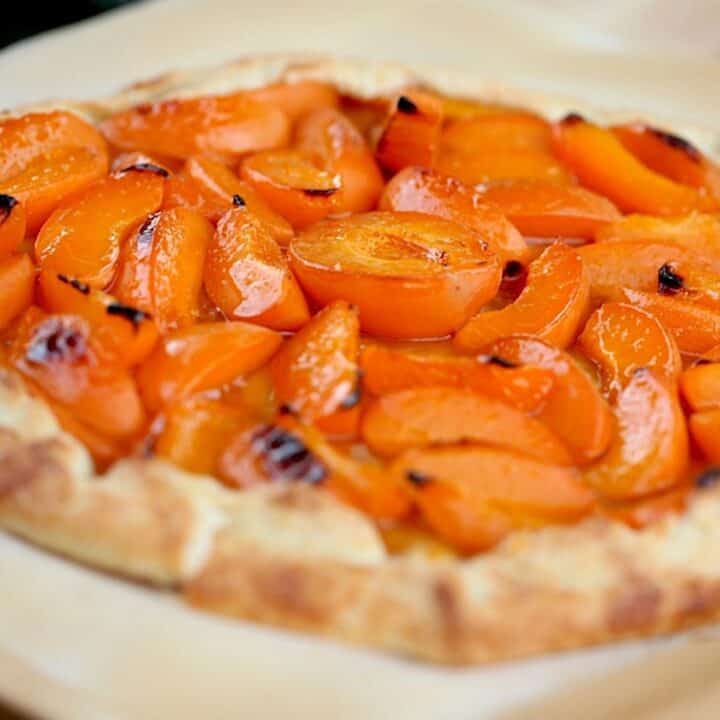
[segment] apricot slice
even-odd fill
[[[450,120],[443,130],[441,140],[443,147],[458,149],[464,152],[480,154],[499,151],[535,150],[547,152],[550,150],[552,133],[550,124],[540,116],[524,111],[506,111]]]
[[[147,407],[152,411],[157,411],[171,402],[181,400],[194,393],[219,387],[262,366],[276,350],[281,341],[281,336],[269,329],[243,322],[217,322],[199,324],[178,330],[163,336],[151,355],[141,366],[137,376],[140,389]]]
[[[62,111],[29,114],[0,120],[0,193],[12,195],[25,206],[28,233],[33,235],[58,204],[67,196],[89,185],[107,172],[108,162],[107,144],[101,134],[91,125],[73,113]]]
[[[208,296],[222,311],[230,319],[251,321],[278,330],[294,330],[302,326],[309,318],[307,303],[294,277],[290,271],[281,249],[268,230],[247,208],[241,206],[229,210],[220,220],[208,251],[204,272],[204,283]]]
[[[499,151],[476,154],[460,150],[448,149],[440,152],[435,163],[435,169],[442,173],[453,177],[467,184],[472,185],[510,179],[537,179],[562,184],[571,184],[575,182],[573,175],[551,154],[532,150]]]
[[[667,177],[676,182],[699,189],[720,202],[720,168],[705,156],[690,142],[679,136],[651,126],[639,123],[612,126],[613,133],[629,151],[650,169]]]
[[[18,254],[0,261],[0,329],[5,329],[10,323],[32,304],[35,278],[35,269],[28,255],[24,254]]]
[[[618,392],[614,404],[617,430],[609,450],[599,461],[585,470],[583,476],[586,483],[605,497],[613,499],[631,498],[657,492],[675,485],[681,481],[688,464],[688,435],[684,417],[676,396],[676,391],[647,368],[638,367],[629,380]]]
[[[620,300],[652,313],[673,336],[681,352],[690,355],[701,356],[712,350],[720,341],[720,312],[679,298],[633,289],[624,289],[616,295]]]
[[[534,237],[562,237],[591,239],[599,229],[621,217],[620,213],[608,199],[577,186],[564,185],[541,179],[519,179],[494,182],[482,188],[480,198],[496,206],[523,235]]]
[[[313,111],[322,108],[335,108],[339,103],[339,95],[337,89],[330,84],[309,80],[275,83],[247,91],[246,95],[252,100],[281,109],[293,123]]]
[[[573,463],[566,448],[542,422],[500,402],[462,389],[437,386],[422,388],[415,388],[385,395],[373,402],[365,413],[361,423],[361,435],[371,451],[381,456],[395,456],[410,448],[463,443],[472,443],[499,447],[552,464],[569,465]]]
[[[689,423],[690,434],[695,445],[706,459],[713,463],[720,463],[720,409],[712,409],[695,413],[690,416]]]
[[[704,363],[687,368],[680,376],[680,390],[687,406],[692,412],[696,412],[713,409],[720,408],[720,363]]]
[[[76,197],[80,192],[90,187],[104,176],[107,170],[107,156],[84,148],[68,148],[64,147],[55,149],[33,160],[21,171],[9,179],[0,182],[0,192],[14,196],[25,206],[27,218],[27,233],[34,236],[46,220],[63,201]]]
[[[100,358],[105,362],[126,367],[131,367],[140,363],[149,355],[158,337],[156,325],[146,313],[135,308],[124,305],[111,295],[93,289],[79,281],[45,270],[40,273],[38,280],[38,302],[48,313],[73,315],[83,318],[89,325]]]
[[[85,148],[99,155],[107,155],[107,145],[101,134],[90,124],[74,113],[66,111],[59,110],[50,112],[34,112],[0,120],[0,179],[7,180],[21,172],[37,159],[60,148]]]
[[[660,270],[665,266],[681,265],[685,267],[691,266],[716,272],[720,270],[720,256],[714,258],[710,255],[698,253],[681,246],[669,243],[643,242],[627,242],[598,243],[587,245],[578,249],[578,253],[582,259],[590,279],[592,296],[595,303],[608,299],[617,299],[617,294],[620,288],[650,291],[657,291],[661,284]]]
[[[72,315],[48,315],[38,308],[30,308],[23,317],[10,350],[10,362],[26,377],[57,403],[61,403],[82,422],[97,431],[112,437],[135,435],[145,426],[145,415],[135,384],[130,375],[122,368],[102,364],[92,337],[89,324],[80,317]]]
[[[271,362],[271,375],[278,403],[287,405],[303,420],[310,422],[343,409],[349,409],[359,402],[360,394],[357,358],[359,347],[359,323],[357,309],[342,301],[336,301],[323,309],[293,337],[286,341]]]
[[[73,113],[62,111],[45,113],[30,113],[0,121],[0,192],[13,196],[25,206],[29,234],[34,235],[48,216],[63,198],[87,186],[104,175],[108,166],[107,145],[101,134],[91,125]]]
[[[296,150],[278,150],[257,153],[246,158],[239,167],[241,175],[258,193],[273,210],[281,215],[297,228],[303,228],[325,217],[337,207],[337,193],[340,188],[340,178],[316,166],[302,153]]]
[[[235,204],[243,204],[262,222],[280,245],[286,246],[293,234],[292,226],[280,215],[270,208],[260,195],[249,183],[242,180],[225,164],[209,156],[193,156],[184,164],[183,177],[173,183],[173,187],[166,194],[166,207],[178,200],[178,192],[183,198],[175,204],[186,205],[202,212],[212,222],[216,223],[225,212]],[[185,183],[189,179],[190,183],[189,193],[185,193]],[[194,194],[199,190],[200,194],[199,198]]]
[[[10,195],[0,194],[0,258],[4,259],[10,257],[19,247],[25,238],[26,224],[26,215],[24,207],[17,199]]]
[[[534,261],[530,264],[526,287],[514,302],[502,309],[483,312],[477,315],[458,331],[453,340],[454,347],[464,352],[481,350],[500,338],[514,334],[531,334],[561,348],[571,344],[587,314],[589,303],[590,281],[580,256],[572,249],[562,244],[554,244],[549,247]]]
[[[516,363],[501,356],[481,355],[475,357],[459,356],[453,353],[424,347],[427,343],[414,343],[412,347],[392,347],[374,343],[365,346],[361,351],[360,362],[364,387],[373,394],[380,395],[419,387],[442,386],[467,389],[481,394],[527,413],[537,413],[548,400],[555,382],[553,371],[544,368]]]
[[[207,249],[212,239],[213,227],[201,214],[186,208],[175,208],[151,215],[124,243],[120,257],[118,276],[112,289],[121,301],[151,314],[161,331],[186,326],[196,320],[199,314],[199,297],[202,286],[203,266]]]
[[[299,126],[296,135],[296,145],[299,151],[312,159],[317,166],[340,179],[340,186],[335,199],[334,212],[364,212],[374,209],[383,188],[383,178],[372,153],[365,139],[349,119],[338,110],[333,108],[323,108],[310,113]]]
[[[659,267],[658,271],[657,292],[662,294],[708,307],[713,310],[720,310],[720,276],[717,272],[695,264],[697,260],[696,254],[687,266],[685,259],[677,262],[668,262]]]
[[[680,215],[695,210],[713,210],[718,204],[694,188],[674,182],[644,165],[629,151],[611,131],[588,122],[576,115],[570,115],[555,125],[554,138],[554,148],[559,158],[572,170],[584,186],[609,198],[622,212],[637,212],[661,215]]]
[[[586,356],[599,367],[606,391],[613,396],[632,380],[639,369],[652,369],[655,378],[674,384],[683,368],[677,344],[668,330],[654,315],[633,304],[611,302],[603,305],[591,315],[578,341],[579,346]]]
[[[446,335],[459,327],[497,292],[502,272],[497,257],[486,248],[477,234],[452,222],[415,213],[376,212],[320,223],[291,241],[289,256],[290,265],[305,292],[321,306],[342,298],[359,307],[361,328],[367,333],[381,337],[408,338],[435,337]]]
[[[532,337],[514,336],[497,340],[488,348],[488,352],[510,363],[522,363],[525,370],[542,369],[553,374],[554,380],[552,389],[535,416],[549,427],[556,436],[562,440],[578,466],[586,465],[601,456],[607,449],[611,441],[614,422],[611,409],[591,378],[573,358],[570,354]]]
[[[164,179],[153,172],[129,171],[110,176],[94,185],[79,196],[73,196],[59,206],[43,226],[35,244],[35,256],[41,267],[56,273],[66,274],[99,289],[108,287],[115,276],[122,240],[132,227],[161,206]]]
[[[410,450],[399,457],[393,465],[395,472],[405,477],[424,520],[439,537],[463,553],[473,553],[490,548],[514,529],[557,523],[575,522],[591,511],[595,497],[580,481],[577,471],[568,467],[559,467],[499,449],[478,447],[451,447],[446,448]]]
[[[231,405],[220,400],[200,396],[189,398],[170,407],[165,415],[163,429],[153,445],[155,454],[190,472],[213,475],[217,474],[220,457],[236,434],[244,428],[249,427],[253,422],[249,413],[245,408]]]
[[[443,120],[443,103],[441,99],[427,92],[412,90],[406,92],[395,99],[393,106],[377,144],[376,155],[379,164],[385,169],[391,172],[396,172],[407,166],[415,165],[432,167],[438,150]]]
[[[115,113],[102,122],[100,129],[115,147],[125,150],[136,150],[184,159],[196,153],[213,153],[231,161],[246,153],[286,145],[289,135],[289,120],[283,111],[252,99],[243,93],[183,99],[167,100],[141,105]]]
[[[461,224],[476,232],[505,263],[512,262],[528,263],[530,259],[529,248],[516,228],[491,204],[485,202],[483,193],[454,179],[428,169],[417,167],[408,167],[398,173],[386,185],[379,206],[381,210],[428,213]]]
[[[319,431],[312,427],[301,423],[290,415],[279,417],[273,425],[256,427],[238,434],[220,458],[220,478],[230,486],[243,487],[267,481],[284,482],[303,482],[324,487],[344,501],[379,519],[401,519],[410,511],[410,498],[405,484],[379,464],[369,461],[361,462],[343,453],[327,442]]]
[[[617,242],[647,242],[678,245],[689,249],[720,256],[720,218],[714,215],[695,212],[676,218],[668,218],[640,215],[630,215],[598,229],[595,237],[596,243]]]

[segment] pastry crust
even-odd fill
[[[720,561],[711,550],[720,544],[720,485],[696,492],[686,513],[637,532],[598,518],[575,525],[516,533],[491,552],[469,560],[432,559],[420,554],[389,557],[371,520],[319,490],[304,486],[268,486],[234,493],[209,478],[193,475],[157,459],[125,459],[100,478],[81,444],[61,431],[43,400],[33,397],[14,373],[0,371],[0,527],[79,561],[143,581],[177,588],[194,607],[454,665],[483,663],[632,637],[665,633],[712,620],[720,614]],[[216,69],[172,73],[132,87],[109,99],[90,103],[54,103],[43,107],[65,107],[97,122],[111,112],[138,103],[169,97],[231,91],[286,79],[314,78],[332,81],[348,94],[366,97],[390,92],[409,84],[429,84],[449,92],[520,104],[554,116],[578,106],[565,100],[498,87],[475,87],[470,79],[439,74],[419,76],[401,67],[293,56],[276,56],[238,61]],[[716,154],[720,144],[715,133],[695,128],[674,128]]]

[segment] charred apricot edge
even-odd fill
[[[396,172],[413,164],[432,168],[438,148],[443,120],[443,103],[437,96],[418,90],[408,90],[395,98],[384,128],[377,144],[376,155],[379,164],[385,169],[391,172]]]
[[[38,279],[37,301],[48,313],[76,315],[83,318],[89,325],[103,361],[127,367],[137,365],[149,355],[158,337],[157,327],[147,313],[121,303],[111,295],[92,289],[89,285],[70,277],[45,270],[40,272]]]
[[[625,147],[643,163],[651,169],[677,182],[702,190],[716,200],[720,201],[720,168],[708,158],[696,147],[687,140],[677,135],[658,128],[640,123],[612,126],[612,131]]]
[[[301,152],[292,149],[260,152],[243,159],[240,169],[241,176],[250,184],[270,207],[291,223],[294,227],[302,229],[325,217],[337,208],[337,194],[341,186],[338,177],[316,166]]]
[[[39,265],[44,269],[74,277],[99,289],[107,288],[115,277],[122,241],[131,228],[161,206],[164,179],[153,172],[123,172],[100,181],[81,195],[72,197],[58,207],[44,225],[35,242],[35,256]]]
[[[383,187],[383,178],[372,152],[365,139],[348,118],[335,108],[323,108],[310,113],[300,124],[296,133],[296,147],[327,172],[339,178],[340,186],[335,199],[335,212],[365,212],[375,208]]]
[[[600,127],[575,116],[569,116],[555,125],[554,134],[554,149],[559,158],[575,173],[582,185],[608,198],[623,212],[639,212],[661,215],[680,215],[696,210],[712,210],[717,208],[717,203],[707,196],[688,186],[677,183],[655,172],[640,162],[632,153],[627,150],[611,130]]]
[[[0,194],[0,259],[4,259],[10,257],[19,247],[25,238],[26,224],[26,215],[24,207],[17,199],[10,195]]]
[[[201,155],[189,158],[184,167],[184,173],[196,183],[208,204],[205,211],[211,221],[216,222],[232,206],[245,206],[264,224],[279,244],[286,246],[293,235],[292,227],[283,217],[271,209],[256,190],[247,182],[243,181],[225,164],[213,158]]]

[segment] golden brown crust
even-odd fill
[[[150,582],[180,586],[186,599],[195,607],[446,663],[481,663],[625,638],[665,633],[715,618],[720,612],[720,562],[712,551],[720,542],[720,488],[697,492],[687,513],[639,532],[601,520],[514,535],[492,552],[467,561],[387,555],[374,527],[365,517],[314,488],[272,486],[237,493],[155,459],[121,461],[103,477],[95,476],[85,449],[61,431],[45,404],[29,395],[15,375],[0,372],[0,527],[86,563]],[[228,91],[285,79],[313,78],[331,80],[349,94],[364,96],[387,93],[408,84],[429,84],[451,92],[524,105],[555,115],[577,106],[560,99],[498,87],[479,87],[470,79],[438,74],[422,77],[398,67],[348,61],[278,56],[241,60],[218,69],[174,73],[135,86],[110,99],[93,103],[57,103],[97,121],[118,108],[165,97]],[[696,129],[677,128],[707,149],[717,149],[716,134]]]
[[[343,59],[299,53],[291,54],[283,53],[258,56],[242,57],[222,65],[170,72],[157,77],[141,81],[109,97],[92,102],[56,101],[20,108],[17,112],[55,108],[72,110],[97,123],[111,113],[137,104],[169,98],[228,92],[257,87],[274,82],[310,79],[335,83],[344,94],[364,98],[390,94],[408,85],[426,85],[448,93],[533,109],[549,117],[559,117],[571,110],[582,111],[603,122],[647,121],[672,130],[690,139],[707,152],[720,157],[720,134],[715,128],[705,127],[701,123],[680,126],[657,117],[649,118],[634,110],[610,111],[567,96],[519,88],[499,83],[480,82],[473,74],[427,69],[417,72],[399,64],[355,59]]]

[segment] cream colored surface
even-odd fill
[[[658,643],[635,644],[480,671],[455,672],[426,668],[320,642],[200,616],[178,606],[174,600],[66,564],[5,537],[0,538],[0,619],[0,693],[53,717],[187,717],[440,718],[483,718],[607,668],[621,666],[652,651]],[[522,36],[512,11],[505,16],[480,4],[458,6],[453,14],[439,4],[422,9],[423,25],[401,34],[409,16],[417,22],[418,11],[407,13],[403,4],[394,3],[390,20],[370,2],[359,16],[346,13],[344,6],[308,2],[293,19],[277,12],[270,2],[238,12],[239,3],[232,3],[234,22],[218,10],[222,2],[204,3],[202,11],[185,3],[159,2],[42,43],[15,50],[0,59],[2,77],[28,77],[28,83],[13,83],[12,98],[3,98],[5,105],[55,95],[72,95],[78,86],[86,96],[107,94],[118,84],[169,67],[201,63],[256,50],[308,47],[407,59],[473,69],[483,76],[580,96],[597,104],[638,107],[689,123],[714,124],[720,111],[701,87],[713,88],[718,66],[689,59],[672,63],[653,61],[631,64],[626,58],[584,54],[575,58],[564,32],[550,28],[543,40]],[[208,47],[206,32],[213,26],[219,30]],[[632,707],[632,683],[623,710]],[[106,57],[109,64],[88,61],[88,57]]]
[[[677,121],[691,117],[705,125],[720,124],[720,103],[712,101],[720,74],[720,64],[707,62],[720,53],[717,29],[720,18],[720,5],[714,0],[679,3],[668,0],[614,0],[592,4],[578,0],[519,0],[496,2],[489,0],[354,0],[350,2],[269,0],[152,0],[10,48],[0,58],[0,77],[14,79],[0,89],[1,105],[10,106],[52,97],[95,97],[109,94],[127,82],[176,68],[191,68],[249,54],[293,51],[362,56],[467,72],[476,79],[565,94],[616,109],[635,108]]]

